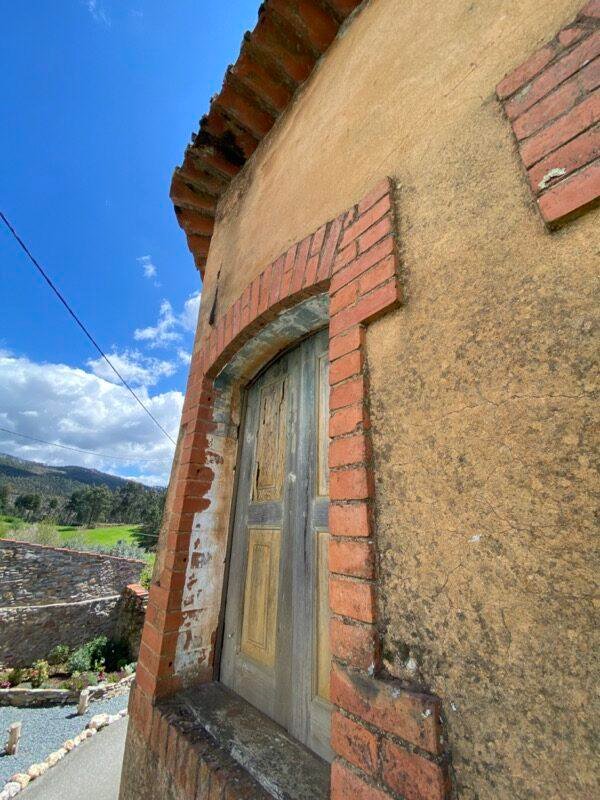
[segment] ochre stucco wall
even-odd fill
[[[593,553],[594,437],[597,338],[597,275],[600,251],[600,218],[597,209],[550,235],[534,209],[509,127],[494,96],[495,84],[574,17],[584,0],[372,0],[341,34],[290,110],[268,136],[222,200],[206,273],[199,338],[206,328],[219,270],[218,308],[225,310],[255,275],[286,248],[354,202],[386,173],[399,181],[398,209],[406,291],[405,306],[369,327],[367,340],[377,481],[376,500],[381,581],[380,601],[387,667],[393,674],[415,681],[442,697],[447,712],[458,795],[465,800],[509,800],[595,796],[592,755],[593,585],[598,566]]]

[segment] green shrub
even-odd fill
[[[83,535],[79,533],[75,533],[62,541],[61,546],[65,549],[86,551],[91,549],[88,543]]]
[[[80,672],[76,671],[71,675],[68,681],[65,682],[64,686],[69,689],[73,691],[80,691],[87,686],[87,683],[84,676],[82,676]]]
[[[32,687],[39,688],[49,679],[49,666],[47,661],[43,660],[39,660],[34,663],[30,675],[30,680]]]
[[[62,540],[60,535],[57,530],[56,525],[50,520],[44,520],[37,523],[35,537],[35,542],[42,545],[52,546],[56,547],[61,546]]]
[[[92,685],[97,685],[98,682],[97,677],[94,673],[88,672],[81,673],[76,670],[67,681],[63,684],[65,688],[67,688],[73,691],[79,691]]]
[[[55,666],[67,663],[70,653],[70,648],[66,645],[56,645],[49,653],[47,657],[48,664]]]
[[[125,558],[130,558],[142,560],[146,557],[146,553],[144,549],[134,544],[127,542],[124,540],[119,540],[116,544],[112,546],[108,552],[114,556]]]
[[[78,675],[90,669],[91,665],[89,649],[85,645],[75,650],[70,656],[68,663],[68,668],[72,675]]]
[[[146,564],[142,570],[140,575],[139,582],[145,589],[149,589],[150,587],[153,572],[153,568],[151,564]]]
[[[7,676],[7,680],[11,687],[17,686],[23,681],[24,673],[23,669],[19,668],[14,668],[9,671]]]
[[[98,670],[103,666],[104,660],[104,651],[108,643],[107,636],[98,636],[75,650],[71,655],[68,662],[69,669],[72,673],[77,672],[81,673],[93,670]]]
[[[110,671],[115,671],[120,663],[129,659],[128,647],[125,642],[110,640],[104,636],[99,636],[81,646],[70,655],[68,663],[70,672],[82,672],[103,670]]]

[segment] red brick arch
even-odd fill
[[[330,588],[332,667],[331,695],[335,708],[332,720],[332,744],[337,756],[332,767],[332,798],[388,799],[401,795],[412,800],[442,800],[448,793],[447,753],[442,734],[440,699],[411,691],[382,675],[376,604],[377,580],[373,511],[374,485],[372,468],[364,326],[402,303],[392,182],[386,178],[353,207],[290,248],[253,280],[229,309],[217,319],[208,338],[196,343],[183,411],[180,439],[170,486],[157,570],[152,584],[137,673],[137,686],[131,704],[132,720],[161,758],[160,733],[165,722],[154,703],[184,687],[215,678],[234,466],[237,452],[236,419],[240,389],[272,356],[303,333],[328,323],[330,368]],[[189,785],[192,757],[181,757],[174,778],[184,787]],[[175,750],[190,748],[183,733],[173,733]]]

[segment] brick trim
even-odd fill
[[[600,7],[598,0],[590,0],[575,20],[559,32],[556,37],[503,79],[496,88],[497,96],[510,123],[518,145],[519,155],[541,215],[548,226],[552,228],[598,203],[600,196]]]
[[[178,791],[177,796],[197,800],[210,800],[214,798],[225,798],[229,800],[269,800],[269,796],[257,783],[231,756],[219,749],[208,734],[202,736],[194,723],[157,706],[152,706],[139,688],[134,685],[131,691],[129,703],[130,724],[134,724],[137,734],[141,737],[156,763],[170,776]],[[126,760],[123,774],[127,776],[128,766]],[[140,777],[134,774],[130,780],[137,781]]]
[[[254,373],[287,342],[281,315],[302,310],[310,298],[328,297],[330,380],[330,589],[332,666],[331,695],[335,708],[332,744],[337,755],[332,772],[331,799],[348,798],[349,787],[365,800],[396,798],[399,792],[412,800],[444,800],[448,795],[448,757],[441,730],[441,705],[438,698],[412,691],[382,675],[381,644],[377,627],[375,530],[373,513],[374,483],[368,402],[368,370],[365,343],[365,326],[402,304],[392,180],[386,178],[351,208],[294,245],[256,277],[195,348],[185,400],[178,449],[167,500],[167,510],[156,578],[152,583],[138,666],[132,721],[147,728],[151,704],[186,685],[213,679],[222,603],[232,477],[237,447],[233,414],[238,402],[236,391]]]

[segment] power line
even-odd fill
[[[13,431],[0,426],[0,431],[3,432],[32,441],[75,452],[97,456],[109,460],[121,460],[132,463],[139,462],[158,462],[163,463],[168,460],[167,458],[159,459],[155,459],[131,457],[120,456],[104,454],[96,452],[64,445],[52,442]]]
[[[162,426],[108,358],[104,352],[68,303],[67,301],[32,254],[24,242],[19,236],[2,211],[0,211],[0,217],[10,232],[60,301],[94,347],[126,388],[166,437],[176,446],[176,443],[166,430]]]

